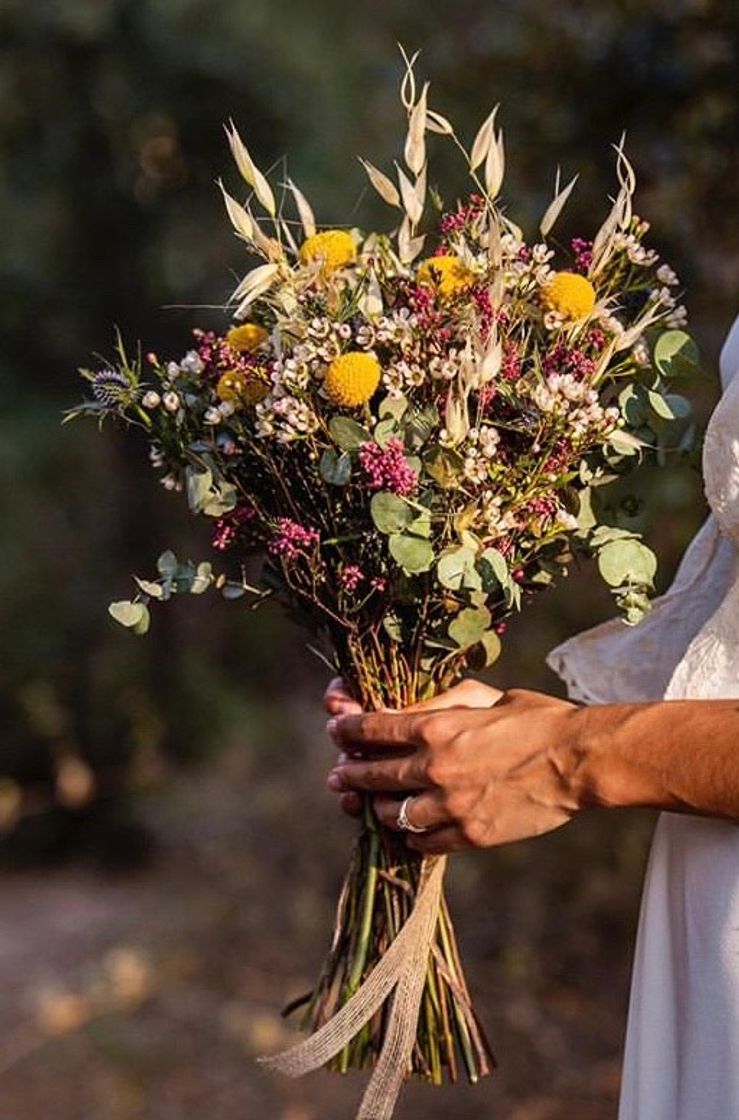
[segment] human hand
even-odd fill
[[[502,691],[472,679],[468,679],[432,699],[408,706],[404,709],[405,713],[438,710],[454,707],[481,708],[489,708],[503,696]],[[340,677],[331,679],[324,695],[324,706],[329,716],[337,718],[347,715],[361,715],[363,710],[360,703],[353,697],[346,682]],[[340,807],[351,816],[359,816],[362,811],[362,795],[353,789],[340,793]],[[347,754],[341,752],[336,765],[340,765],[350,759]]]
[[[373,808],[380,822],[388,828],[398,830],[398,795],[414,795],[409,811],[413,825],[430,830],[405,836],[410,847],[425,853],[441,853],[469,847],[486,847],[542,834],[567,822],[581,807],[575,780],[577,757],[571,746],[571,718],[578,709],[566,701],[524,690],[499,691],[469,680],[429,702],[398,712],[364,713],[339,682],[333,681],[326,695],[326,708],[332,716],[328,729],[342,752],[328,779],[329,788],[341,794],[343,808],[354,813],[360,808],[362,792],[373,793]]]

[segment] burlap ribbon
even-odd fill
[[[371,1018],[395,988],[382,1050],[360,1105],[356,1120],[390,1120],[412,1055],[431,947],[438,920],[446,856],[424,858],[414,908],[400,931],[368,978],[351,999],[326,1023],[310,1037],[293,1047],[276,1055],[258,1059],[267,1067],[296,1078],[323,1066],[343,1048]]]

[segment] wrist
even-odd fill
[[[579,808],[620,808],[640,806],[667,809],[678,807],[679,803],[670,790],[666,774],[658,762],[660,752],[648,747],[652,737],[657,738],[660,730],[658,716],[663,705],[649,704],[611,704],[579,708],[572,711],[565,730],[569,738],[566,748],[567,768],[573,799]]]
[[[571,798],[578,810],[593,808],[617,808],[649,803],[642,778],[636,772],[630,760],[623,755],[619,748],[620,731],[628,717],[628,707],[619,705],[597,705],[570,709],[561,722],[558,745],[561,761],[561,771]]]

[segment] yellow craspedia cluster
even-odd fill
[[[474,280],[474,275],[459,257],[452,255],[439,255],[425,260],[420,263],[417,274],[419,282],[434,287],[440,296],[446,298],[458,293],[471,285]]]
[[[232,328],[227,332],[226,341],[232,349],[240,353],[250,352],[255,350],[267,341],[269,334],[264,327],[256,323],[245,323]]]
[[[373,354],[355,351],[349,351],[334,359],[329,366],[324,382],[325,391],[333,403],[346,407],[356,407],[368,401],[373,395],[379,386],[382,370],[379,362]]]
[[[567,319],[574,320],[586,317],[593,309],[596,302],[596,292],[591,282],[583,275],[566,271],[556,272],[552,279],[542,288],[542,301],[548,309],[559,313]]]
[[[300,259],[303,264],[308,264],[315,261],[320,262],[322,271],[328,274],[356,260],[357,252],[355,243],[351,235],[347,231],[339,230],[328,230],[317,233],[306,239],[299,251]]]
[[[235,369],[223,373],[219,379],[216,388],[216,394],[221,401],[243,407],[259,403],[268,394],[268,383],[256,370],[251,377],[242,370]]]

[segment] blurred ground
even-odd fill
[[[0,1029],[1,1120],[188,1120],[207,1111],[210,1120],[345,1120],[361,1093],[362,1077],[317,1074],[298,1084],[260,1071],[254,1059],[285,1044],[293,1036],[277,1014],[283,1003],[308,989],[327,943],[335,897],[354,825],[333,815],[322,779],[328,753],[317,707],[293,709],[280,730],[289,737],[273,752],[235,741],[206,772],[182,774],[139,804],[139,818],[157,834],[158,848],[147,869],[115,874],[76,863],[48,871],[5,872],[0,881],[3,904],[0,955],[4,1007]],[[475,1088],[407,1086],[397,1113],[399,1120],[500,1117],[512,1120],[614,1120],[629,953],[648,816],[590,818],[547,840],[453,860],[449,886],[472,988],[502,1066],[495,1076]],[[299,786],[289,779],[296,766],[305,776]],[[577,872],[588,855],[587,880]],[[526,868],[539,863],[533,879]]]

